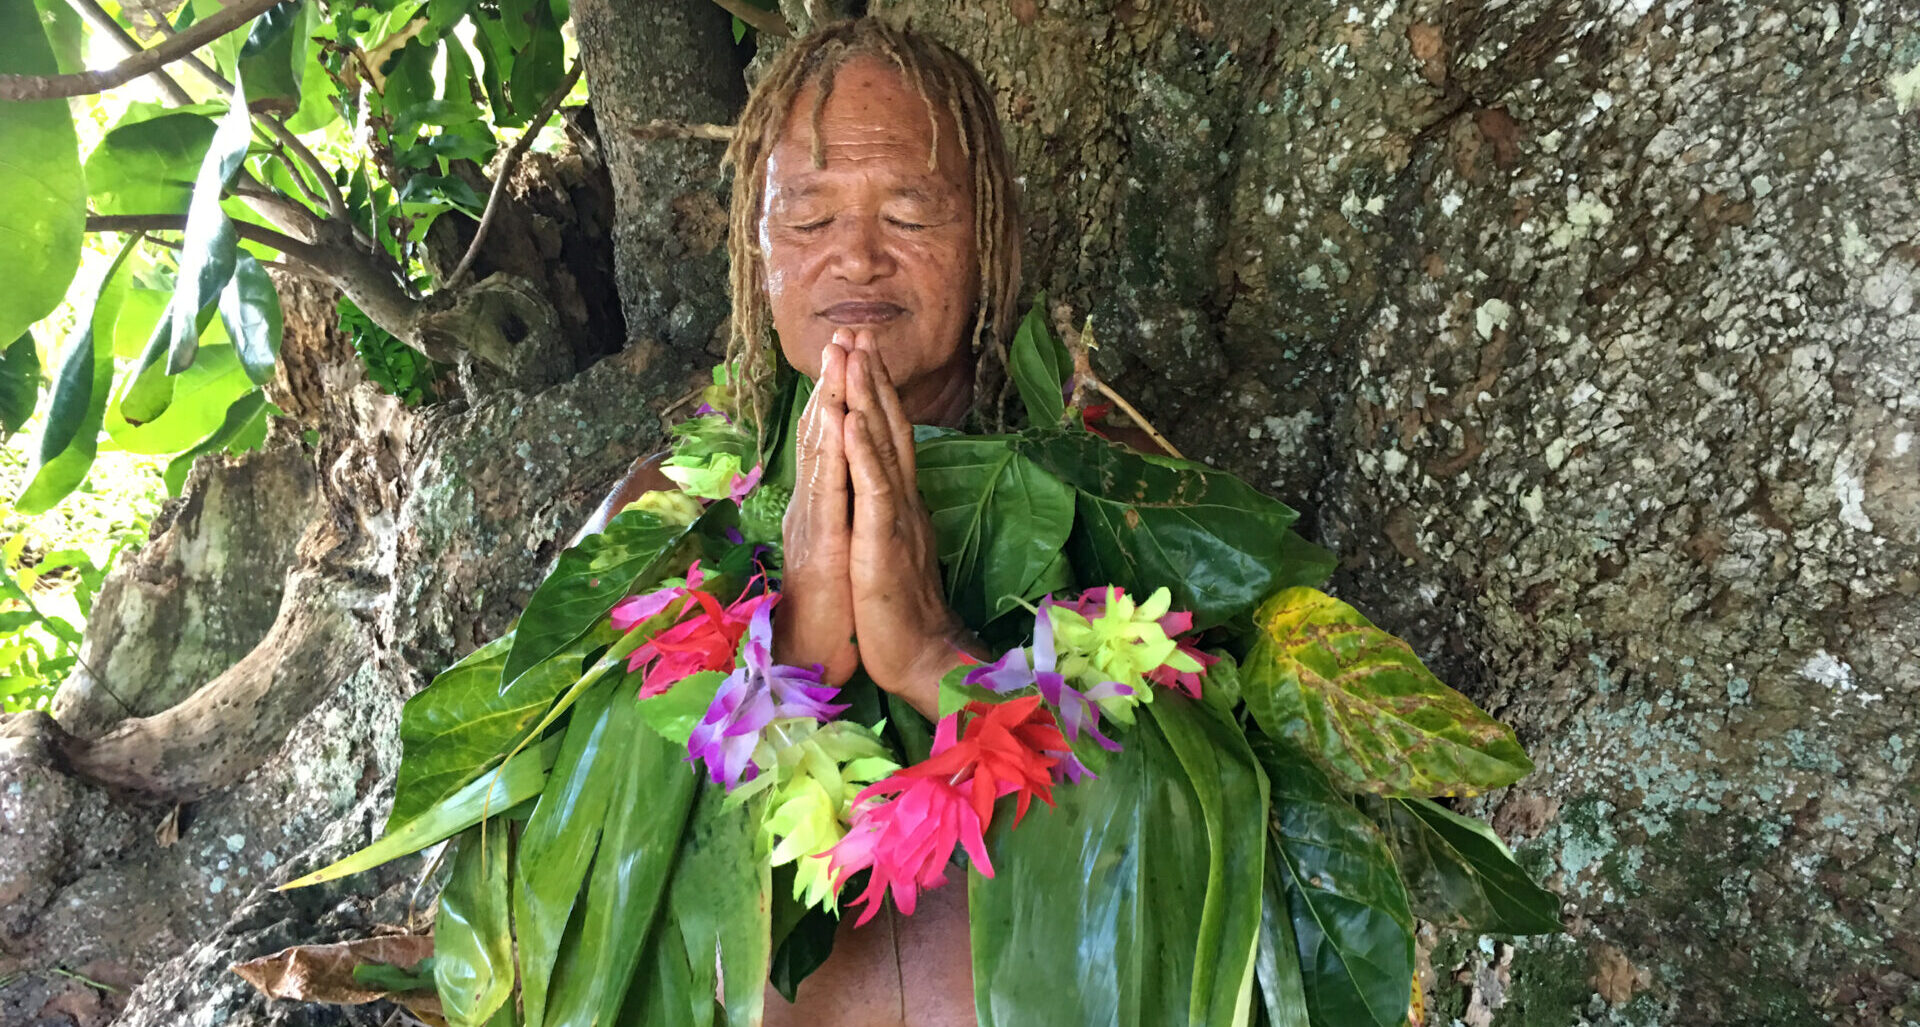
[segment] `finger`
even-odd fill
[[[898,486],[888,461],[882,459],[877,449],[872,415],[864,412],[850,410],[845,417],[845,453],[849,477],[856,500],[854,529],[857,535],[865,528],[883,527],[888,535],[893,532],[896,513],[893,508]]]
[[[808,473],[809,524],[822,542],[846,533],[849,522],[848,468],[844,442],[846,410],[836,403],[826,402],[820,408],[817,446]]]
[[[911,483],[917,480],[913,428],[900,403],[897,391],[871,333],[863,331],[855,335],[856,343],[867,355],[873,381],[873,390],[884,418],[887,434],[891,437],[906,481]]]
[[[857,350],[849,357],[849,410],[861,413],[865,437],[870,440],[875,455],[894,480],[895,488],[904,488],[911,479],[906,472],[894,438],[887,429],[885,414],[880,404],[875,382],[875,355],[869,350]]]

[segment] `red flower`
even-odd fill
[[[683,618],[633,651],[627,664],[630,674],[647,668],[639,695],[644,699],[663,693],[680,680],[702,671],[731,669],[735,664],[737,650],[757,608],[775,600],[777,593],[764,593],[750,598],[743,596],[724,609],[712,594],[698,588],[702,575],[697,561],[690,567],[686,584],[627,599],[612,610],[613,626],[625,632],[667,609],[674,599],[687,599],[678,616]]]
[[[880,898],[890,892],[899,911],[910,916],[916,906],[918,890],[945,884],[944,868],[956,844],[964,846],[983,876],[994,876],[982,837],[998,797],[1018,794],[1015,824],[1025,815],[1034,796],[1051,805],[1052,770],[1071,749],[1037,695],[1001,704],[969,703],[964,712],[971,715],[962,735],[957,714],[941,719],[930,758],[864,789],[858,796],[854,822],[848,834],[830,853],[832,872],[837,882],[848,872],[872,868],[868,887],[852,903],[866,907],[855,925],[864,924],[877,913]],[[869,801],[891,795],[888,801]]]

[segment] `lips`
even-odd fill
[[[905,316],[908,312],[903,306],[883,301],[850,301],[833,305],[820,312],[819,316],[835,324],[850,326],[880,324]]]

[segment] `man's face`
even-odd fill
[[[891,64],[876,58],[857,58],[841,66],[819,121],[824,167],[813,167],[809,119],[819,89],[810,85],[801,91],[769,156],[760,237],[766,268],[766,291],[784,355],[802,374],[818,379],[822,351],[839,328],[870,330],[909,416],[958,376],[970,381],[971,354],[966,337],[978,290],[972,190],[952,119],[942,114],[937,170],[927,169],[933,139],[926,103]]]

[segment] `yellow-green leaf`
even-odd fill
[[[1265,732],[1302,750],[1344,789],[1384,795],[1423,796],[1466,794],[1513,784],[1534,769],[1511,729],[1441,682],[1419,661],[1407,643],[1374,626],[1354,608],[1313,588],[1285,588],[1262,604],[1255,616],[1257,640],[1241,669],[1242,688],[1249,709]]]
[[[8,269],[6,287],[0,290],[0,340],[13,341],[60,303],[78,267],[86,209],[86,189],[78,154],[78,141],[65,99],[0,104],[0,232],[0,268]],[[14,1],[0,4],[0,73],[50,75],[58,72],[55,55],[33,3]]]

